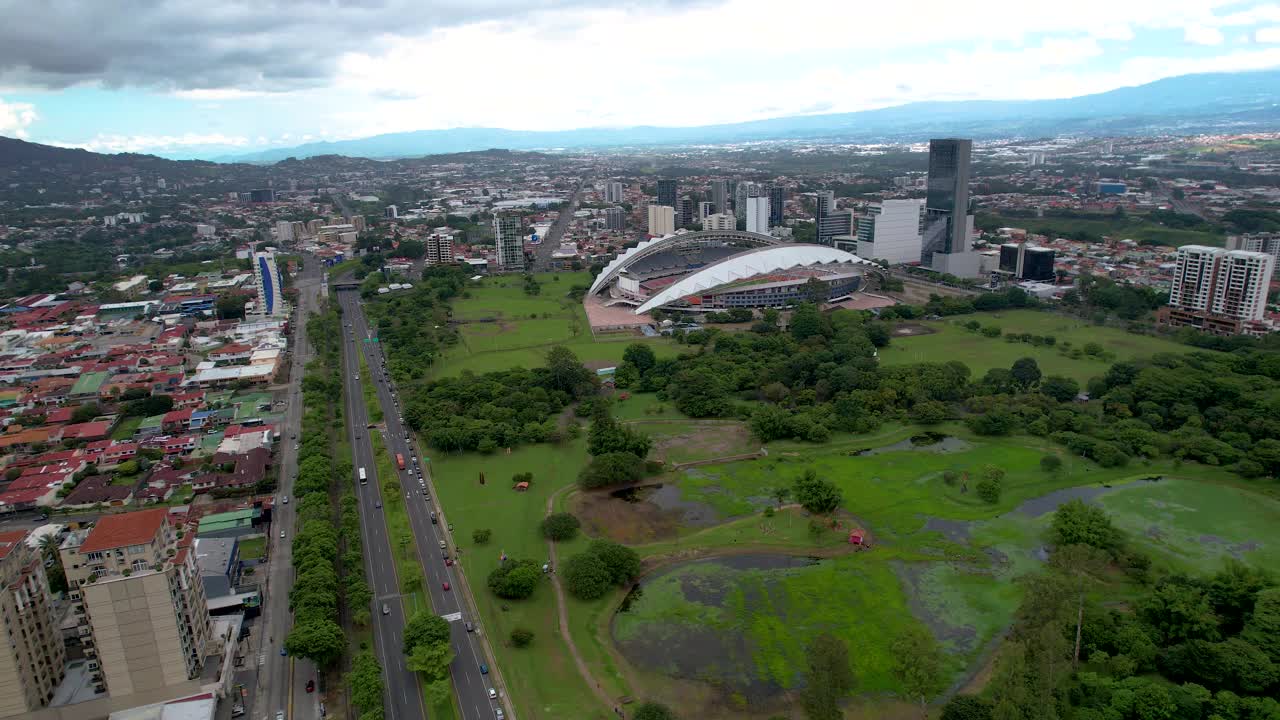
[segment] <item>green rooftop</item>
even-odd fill
[[[77,396],[96,395],[109,376],[107,372],[92,372],[81,375],[77,380],[70,391],[70,395]]]
[[[222,513],[207,515],[201,519],[198,526],[197,535],[213,532],[252,526],[253,519],[258,511],[251,509],[243,509]]]

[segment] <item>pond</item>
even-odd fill
[[[934,432],[926,432],[889,445],[872,448],[866,448],[848,452],[852,456],[870,456],[894,452],[913,451],[940,453],[948,453],[961,452],[972,448],[971,443],[959,438]]]

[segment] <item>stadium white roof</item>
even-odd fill
[[[635,314],[643,314],[684,297],[697,294],[732,282],[763,274],[799,267],[840,263],[860,264],[879,267],[873,263],[848,252],[823,245],[809,244],[786,244],[752,249],[732,256],[681,279],[656,294],[635,310]]]
[[[621,253],[603,269],[591,286],[588,294],[595,294],[605,287],[621,272],[630,265],[647,256],[678,247],[692,247],[703,245],[737,244],[744,247],[776,245],[782,242],[768,235],[737,230],[684,232],[683,230],[677,233],[643,241],[636,246]]]

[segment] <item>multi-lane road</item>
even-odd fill
[[[490,720],[501,715],[512,718],[498,668],[486,657],[484,632],[473,612],[474,604],[463,594],[468,591],[459,566],[446,564],[446,557],[456,563],[465,560],[459,554],[432,491],[427,458],[419,454],[402,421],[399,400],[391,379],[383,367],[385,358],[364,317],[357,292],[345,291],[338,293],[343,312],[344,353],[348,369],[348,406],[350,423],[364,432],[380,432],[389,455],[402,454],[407,468],[396,473],[423,569],[427,592],[433,611],[449,620],[455,658],[450,668],[455,695],[463,720]],[[356,353],[363,352],[385,420],[374,428],[367,428],[366,411],[354,369],[360,367]],[[369,486],[361,488],[361,513],[370,513],[371,525],[380,525],[381,509],[372,506],[378,495],[372,476],[374,461],[368,451],[371,446],[367,437],[359,441],[365,470],[370,475]],[[394,566],[389,560],[371,574],[378,584],[376,592],[381,600],[384,575],[394,588]],[[393,712],[389,705],[388,717],[412,717]],[[388,666],[389,680],[396,669]],[[366,557],[373,554],[366,542]],[[395,692],[392,681],[387,684],[391,693]],[[475,631],[466,630],[469,622]],[[380,484],[388,478],[377,478]]]
[[[300,429],[302,408],[300,386],[305,366],[311,357],[310,343],[305,338],[307,317],[316,309],[322,282],[322,272],[316,258],[308,258],[293,285],[299,290],[296,311],[292,321],[295,332],[284,422],[280,432],[279,487],[269,537],[269,575],[262,621],[258,630],[259,663],[254,696],[248,718],[274,718],[277,711],[284,711],[290,720],[314,720],[319,717],[320,694],[305,692],[306,681],[318,678],[314,664],[308,660],[284,656],[280,653],[291,625],[288,596],[292,587],[294,573],[291,562],[291,545],[296,525],[295,504],[284,504],[283,499],[291,496],[297,465],[297,439]]]

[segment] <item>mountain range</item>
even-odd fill
[[[1280,69],[1254,72],[1185,75],[1096,94],[1064,99],[1017,101],[951,101],[919,102],[868,111],[783,117],[738,123],[690,127],[661,127],[591,128],[557,131],[519,131],[494,128],[464,128],[393,133],[343,141],[321,142],[212,159],[221,162],[271,163],[291,157],[302,158],[331,154],[382,159],[496,148],[530,150],[646,147],[776,140],[871,143],[919,141],[942,135],[982,138],[1050,136],[1068,134],[1116,136],[1171,133],[1240,132],[1280,128]]]

